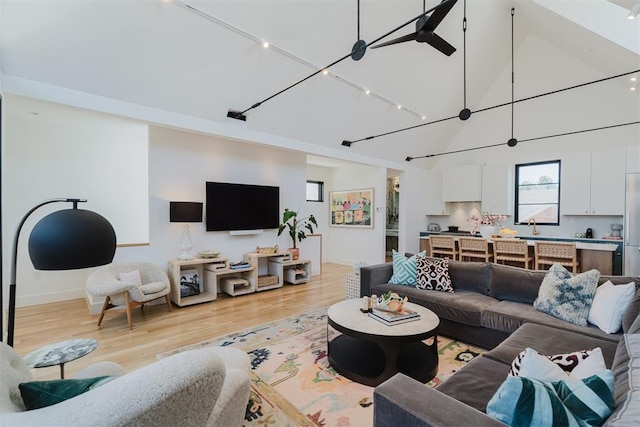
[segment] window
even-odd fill
[[[323,202],[323,194],[324,182],[319,181],[306,180],[306,200],[314,202]]]
[[[536,224],[549,225],[559,225],[560,165],[560,160],[549,161],[516,165],[515,224],[525,224],[534,219]]]

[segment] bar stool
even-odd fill
[[[489,252],[489,243],[487,239],[474,237],[459,237],[458,241],[459,251],[459,260],[463,261],[465,257],[472,259],[475,258],[481,259],[486,262],[489,262],[494,256],[493,252]]]
[[[578,273],[579,263],[577,259],[577,252],[575,242],[556,242],[534,241],[535,269],[538,270],[540,265],[547,266],[557,263],[567,267],[571,267],[573,273]]]
[[[505,238],[497,238],[493,240],[494,254],[494,259],[497,264],[501,260],[503,265],[505,262],[516,263],[522,263],[525,269],[529,269],[529,263],[533,260],[529,255],[529,248],[526,240]]]
[[[455,261],[458,253],[455,240],[453,236],[436,236],[432,235],[428,237],[431,250],[431,256],[434,257],[438,256],[443,257],[451,257],[449,258]]]

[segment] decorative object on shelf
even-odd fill
[[[203,202],[170,202],[170,222],[180,222],[184,224],[182,239],[180,245],[181,253],[178,258],[181,260],[188,260],[192,258],[190,251],[193,247],[188,223],[193,223],[202,222],[203,218]]]
[[[198,256],[201,258],[205,258],[206,259],[211,258],[215,258],[219,256],[220,254],[220,252],[219,251],[207,250],[203,250],[198,252]]]
[[[374,221],[373,223],[374,189],[368,189],[330,192],[329,196],[330,204],[330,226],[341,227],[374,228]]]
[[[198,270],[194,269],[188,270],[182,270],[180,278],[180,291],[181,297],[185,297],[195,295],[199,295],[201,291],[200,279],[198,275]]]
[[[506,215],[497,214],[493,214],[486,211],[479,215],[472,215],[467,218],[467,222],[474,222],[474,227],[471,232],[473,234],[480,232],[481,235],[486,238],[490,238],[494,234],[496,234],[496,228],[502,227],[501,222],[507,219]]]
[[[279,250],[279,246],[277,245],[270,247],[263,247],[257,246],[256,248],[256,252],[260,254],[270,254],[277,253]]]
[[[278,276],[274,275],[260,275],[262,276],[258,276],[257,286],[258,288],[277,284],[279,279]]]
[[[623,228],[622,224],[611,224],[610,229],[611,227],[612,232],[611,233],[611,237],[621,237],[621,231]]]
[[[88,210],[78,209],[78,203],[88,201],[84,199],[72,199],[52,199],[40,203],[27,212],[18,224],[13,243],[9,295],[7,338],[7,344],[13,347],[15,322],[17,253],[20,233],[25,222],[31,214],[44,205],[57,202],[66,202],[73,203],[73,208],[52,212],[36,223],[31,232],[28,243],[28,251],[34,267],[38,270],[65,270],[80,269],[99,266],[112,262],[116,247],[116,237],[114,229],[107,219],[96,213]],[[4,316],[0,316],[0,331],[4,331],[3,320]],[[0,292],[0,307],[4,307],[2,300],[2,292]],[[4,333],[0,332],[0,341]]]
[[[279,237],[285,229],[287,229],[292,240],[292,248],[288,248],[292,255],[293,259],[296,260],[299,258],[299,249],[296,242],[304,240],[307,236],[305,230],[306,229],[312,234],[314,231],[313,226],[318,226],[315,217],[312,215],[298,219],[298,211],[292,211],[287,208],[286,207],[283,213],[282,222],[279,226],[278,233]]]

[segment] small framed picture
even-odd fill
[[[180,289],[181,297],[185,297],[200,294],[201,290],[201,286],[200,279],[198,274],[198,270],[194,269],[190,269],[188,270],[182,270],[180,276]]]
[[[373,216],[374,207],[374,188],[367,189],[329,192],[330,210],[330,226],[337,227],[374,228]]]

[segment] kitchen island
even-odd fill
[[[533,256],[534,240],[540,240],[570,242],[575,242],[580,264],[580,271],[586,271],[592,269],[596,269],[604,275],[622,275],[622,240],[588,239],[580,238],[547,237],[537,236],[511,235],[510,238],[517,238],[526,240]],[[448,233],[420,232],[420,251],[425,250],[430,256],[429,235],[446,235]],[[459,235],[452,236],[457,240]],[[489,239],[490,245],[493,240]]]

